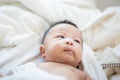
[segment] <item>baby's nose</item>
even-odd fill
[[[73,45],[73,44],[72,40],[68,39],[66,41],[67,46],[68,45]]]

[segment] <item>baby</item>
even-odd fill
[[[42,56],[45,60],[45,62],[41,63],[40,62],[37,66],[42,69],[48,72],[53,74],[62,76],[66,77],[67,80],[92,80],[90,76],[85,72],[79,69],[77,69],[77,66],[81,63],[82,57],[82,50],[83,44],[82,39],[82,35],[80,31],[77,26],[73,23],[69,21],[65,20],[63,21],[61,21],[54,24],[49,28],[46,31],[43,36],[42,45],[41,44],[40,48],[41,58]]]

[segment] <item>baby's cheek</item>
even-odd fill
[[[80,48],[77,53],[78,53],[78,56],[81,60],[82,56],[82,50]]]
[[[54,43],[54,44],[49,45],[49,49],[48,47],[49,51],[56,52],[60,50],[61,50],[61,45],[57,44]]]

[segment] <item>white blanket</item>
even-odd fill
[[[100,64],[116,62],[116,63],[120,63],[120,11],[120,7],[116,7],[110,8],[107,9],[102,12],[98,9],[95,6],[95,4],[93,0],[76,0],[78,1],[70,0],[51,0],[47,1],[43,0],[24,0],[12,1],[7,0],[3,1],[0,1],[0,76],[3,78],[7,76],[8,76],[10,70],[12,70],[14,66],[22,64],[24,64],[25,62],[29,62],[29,60],[39,62],[37,58],[38,55],[39,57],[39,45],[41,37],[40,38],[41,32],[42,34],[44,30],[49,27],[49,24],[60,20],[69,19],[78,25],[83,34],[84,43],[88,45],[85,49],[87,54],[90,53],[89,55],[84,55],[84,59],[83,60],[86,73],[87,72],[96,80],[106,80],[106,77],[111,77],[112,77],[111,80],[115,80],[115,78],[111,75],[114,73],[120,74],[120,72],[119,68],[105,69],[106,76],[105,75],[103,70]]]

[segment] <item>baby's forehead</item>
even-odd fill
[[[57,25],[51,28],[48,34],[62,33],[67,34],[75,34],[77,36],[78,35],[79,36],[80,35],[81,37],[81,31],[79,29],[72,25],[68,24],[61,24]]]

